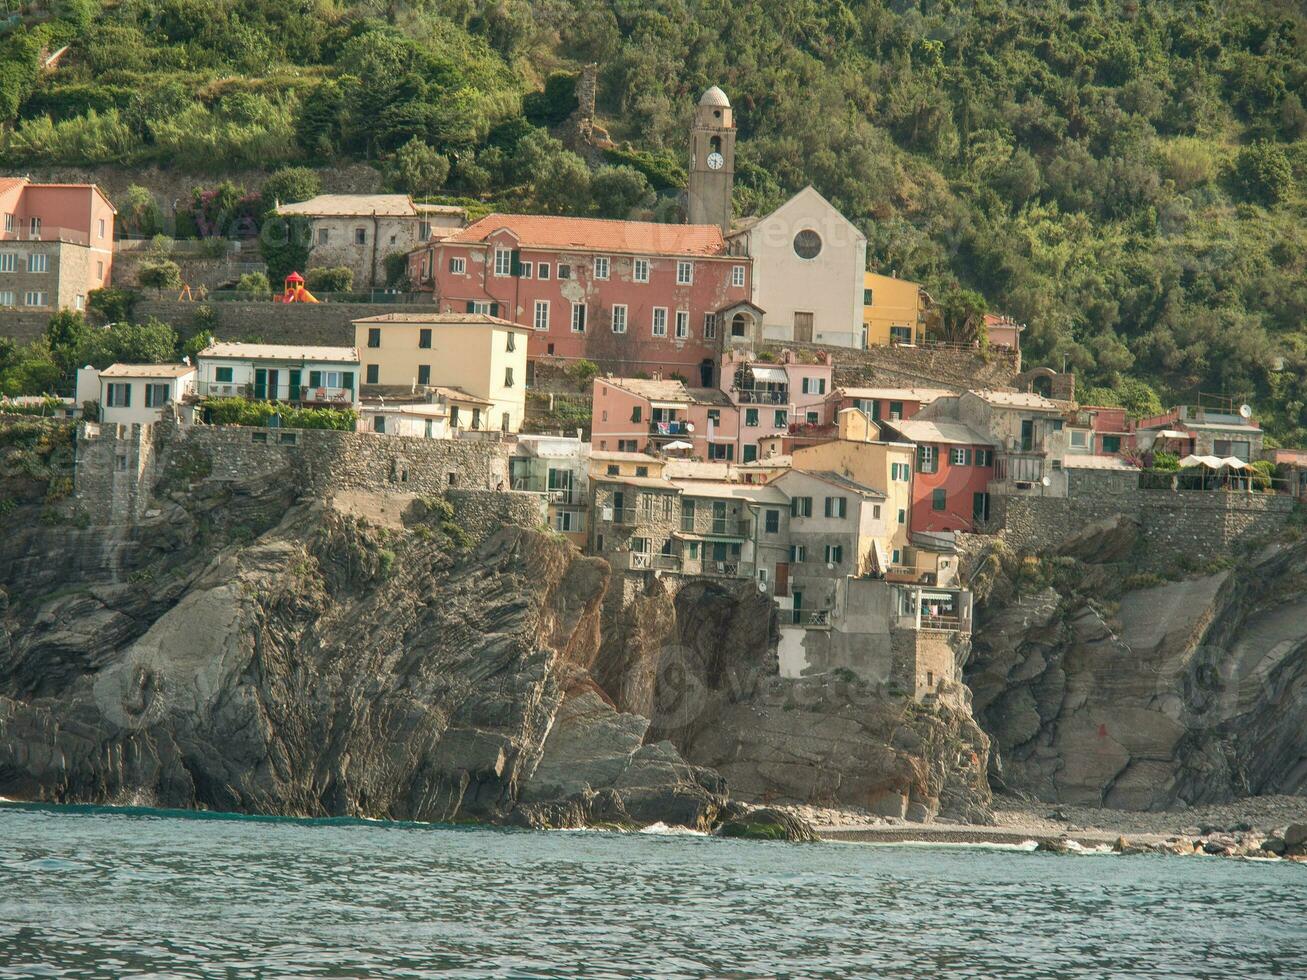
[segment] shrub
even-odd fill
[[[315,408],[301,408],[283,403],[230,398],[208,400],[204,405],[204,414],[208,424],[266,427],[274,414],[280,416],[280,423],[283,428],[354,431],[357,420],[357,413],[351,409]]]
[[[144,288],[155,288],[157,294],[161,295],[164,289],[179,289],[182,284],[181,270],[178,264],[171,260],[144,262],[138,272],[137,279],[140,286]]]
[[[270,176],[260,191],[261,209],[265,213],[273,209],[277,203],[286,204],[302,202],[320,194],[321,184],[318,174],[308,167],[290,167],[279,170]]]
[[[1236,159],[1234,170],[1235,178],[1245,196],[1250,200],[1271,204],[1284,200],[1290,195],[1294,180],[1292,167],[1285,151],[1279,145],[1266,141],[1259,141],[1241,150]]]
[[[312,270],[306,276],[307,283],[311,291],[332,292],[347,292],[351,290],[353,283],[353,271],[349,268],[344,266],[319,268]]]
[[[567,375],[579,384],[586,384],[592,381],[600,371],[596,362],[583,358],[574,362],[567,367]]]
[[[237,289],[242,292],[256,293],[268,297],[272,291],[268,277],[266,273],[256,271],[243,274],[237,282]]]
[[[415,136],[402,146],[396,153],[388,169],[388,183],[392,189],[418,197],[432,196],[443,187],[449,175],[450,165],[447,157]]]

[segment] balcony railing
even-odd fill
[[[995,460],[995,481],[1038,483],[1043,479],[1045,457],[1032,453],[1000,453]]]
[[[87,232],[76,229],[45,225],[33,231],[25,221],[13,229],[0,232],[0,240],[5,241],[32,242],[64,242],[86,246],[90,244],[90,238]],[[112,248],[112,243],[106,240],[103,246],[107,251]]]
[[[751,578],[754,573],[754,564],[734,559],[723,560],[705,559],[700,564],[700,574],[717,577],[738,578],[742,577]]]
[[[710,528],[710,534],[745,538],[750,537],[751,521],[747,519],[729,518],[712,518]]]
[[[824,609],[807,610],[803,609],[795,609],[792,616],[793,624],[807,628],[830,628],[832,615],[830,610]]]
[[[637,524],[637,510],[633,508],[604,506],[601,511],[600,516],[603,521],[613,524],[627,526],[631,526]]]
[[[677,437],[691,434],[688,421],[682,420],[665,420],[663,421],[650,421],[649,426],[649,435],[656,437]]]
[[[777,390],[741,388],[736,392],[738,400],[741,404],[768,404],[777,405],[784,404],[788,405],[789,401],[788,388],[782,388]]]
[[[629,552],[630,559],[628,566],[632,570],[653,570],[680,571],[682,563],[680,556],[653,553]]]
[[[274,386],[240,383],[200,381],[196,386],[196,393],[204,397],[227,397],[312,404],[351,406],[355,400],[354,390],[348,388],[300,385],[293,388],[285,383]]]

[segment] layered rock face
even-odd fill
[[[670,744],[646,741],[648,720],[616,711],[586,670],[599,649],[600,605],[610,577],[607,567],[546,532],[507,526],[469,547],[444,503],[411,502],[404,517],[368,521],[324,501],[289,501],[283,483],[201,486],[162,496],[145,521],[129,526],[81,528],[37,521],[40,496],[32,493],[8,516],[19,518],[0,544],[3,626],[0,641],[0,796],[56,801],[126,802],[295,815],[348,815],[433,821],[469,819],[540,825],[671,822],[706,828],[718,821],[726,790],[717,774],[686,763]]]
[[[621,707],[652,716],[651,732],[672,742],[692,762],[712,768],[725,777],[732,793],[755,802],[791,802],[864,807],[876,813],[922,821],[938,816],[974,822],[989,820],[988,739],[972,719],[964,690],[927,705],[887,693],[843,670],[795,681],[777,676],[775,660],[777,622],[774,604],[748,582],[739,585],[651,580],[633,595],[626,595],[605,633],[605,670],[596,675]]]
[[[1307,543],[1278,544],[1229,568],[1174,581],[1131,579],[1129,527],[1113,525],[1078,533],[1054,556],[1003,559],[980,610],[973,656],[965,671],[978,719],[995,741],[993,777],[997,785],[1051,800],[1128,809],[1164,809],[1175,805],[1220,802],[1244,795],[1307,792]]]

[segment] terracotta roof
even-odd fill
[[[864,496],[880,499],[886,499],[886,493],[860,483],[833,471],[799,471],[835,486],[850,490]]]
[[[557,216],[493,213],[444,239],[445,243],[478,243],[499,230],[508,230],[522,247],[638,254],[712,256],[725,254],[726,245],[720,229],[714,225],[688,225]]]
[[[357,347],[343,347],[255,344],[220,342],[211,345],[198,353],[199,358],[211,358],[293,361],[359,362]]]
[[[444,386],[432,386],[430,389],[450,401],[472,403],[483,405],[493,405],[491,401],[473,395],[460,388]]]
[[[432,312],[430,313],[388,313],[352,320],[354,324],[361,323],[379,324],[388,323],[429,324],[435,325],[450,324],[475,324],[511,327],[524,331],[531,329],[488,314],[468,313],[448,313]]]
[[[759,484],[684,479],[675,481],[671,484],[689,497],[740,499],[761,503],[788,505],[789,499],[785,494],[772,484]]]
[[[411,198],[405,194],[327,194],[314,197],[302,202],[279,205],[276,210],[279,215],[299,215],[310,217],[343,216],[416,216],[417,211]]]
[[[603,378],[602,381],[617,388],[653,401],[671,401],[688,403],[691,399],[688,388],[679,380],[661,380],[630,378]]]
[[[174,378],[183,377],[195,371],[195,367],[189,365],[175,364],[113,364],[100,372],[100,378]]]

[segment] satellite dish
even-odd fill
[[[684,427],[686,432],[692,433],[695,431],[695,427],[693,423],[687,422]]]
[[[765,593],[767,589],[766,583],[763,581],[757,581],[757,587],[760,593]]]
[[[1051,478],[1048,476],[1044,476],[1041,480],[1041,484],[1045,487],[1051,486]]]
[[[1252,415],[1252,409],[1250,405],[1246,404],[1242,404],[1239,408],[1238,412],[1241,417],[1245,419],[1251,419]]]
[[[830,562],[826,562],[826,566],[828,570],[833,570],[835,567],[834,563]]]

